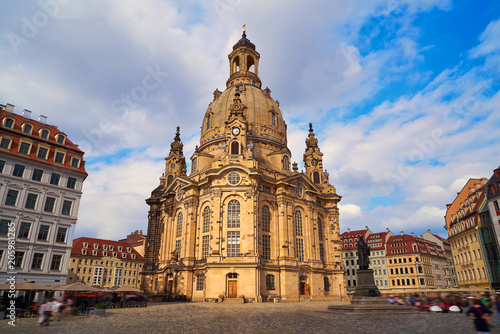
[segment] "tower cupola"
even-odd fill
[[[230,76],[225,85],[228,87],[238,84],[250,84],[259,88],[261,88],[262,83],[258,75],[258,66],[260,55],[256,50],[255,46],[246,36],[245,24],[244,24],[242,37],[233,47],[233,51],[229,54]]]

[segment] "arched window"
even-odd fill
[[[284,170],[288,171],[289,169],[289,165],[290,165],[289,161],[289,157],[286,155],[284,155],[282,159],[283,170]]]
[[[173,175],[169,174],[171,175],[168,175],[167,180],[167,186],[171,184],[173,180]]]
[[[207,206],[204,208],[203,215],[203,228],[202,232],[204,233],[209,232],[210,228],[210,220],[211,212],[209,206]]]
[[[207,130],[211,128],[211,115],[209,115],[211,114],[207,115],[206,128]]]
[[[330,289],[330,285],[328,277],[324,277],[324,291],[329,291]]]
[[[266,232],[270,232],[270,211],[268,206],[266,205],[265,204],[262,208],[262,230]]]
[[[295,226],[295,230],[296,236],[303,236],[302,221],[302,217],[301,212],[297,210],[295,213],[294,218]]]
[[[271,124],[272,126],[276,126],[276,114],[275,112],[271,112]]]
[[[323,240],[323,229],[322,222],[320,218],[319,217],[317,222],[318,228],[317,226],[318,232],[319,240]]]
[[[228,205],[228,228],[239,228],[240,226],[240,205],[239,201],[235,200],[231,200]]]
[[[197,159],[196,157],[192,159],[191,168],[191,173],[195,173],[197,170]]]
[[[267,274],[266,277],[266,289],[269,290],[275,290],[275,279],[274,275],[270,274]]]
[[[250,56],[248,56],[247,59],[247,71],[251,72],[255,72],[255,65],[254,58]]]
[[[240,154],[239,151],[239,142],[235,141],[234,140],[231,144],[231,154],[234,155]]]
[[[317,184],[321,183],[320,182],[320,176],[318,171],[314,171],[313,174],[313,182]]]
[[[239,56],[237,57],[235,57],[234,61],[233,59],[232,68],[232,72],[231,74],[238,72],[239,72],[240,60]]]
[[[177,224],[176,237],[180,237],[182,236],[182,232],[183,216],[182,212],[179,212],[177,219]]]

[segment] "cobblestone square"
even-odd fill
[[[152,303],[146,308],[109,309],[106,316],[80,316],[65,318],[61,321],[52,321],[49,327],[36,327],[37,318],[17,318],[15,327],[8,326],[6,318],[1,322],[0,333],[7,333],[121,333],[246,333],[424,333],[452,333],[456,334],[467,333],[474,333],[473,322],[463,314],[450,314],[421,312],[410,315],[343,315],[326,312],[328,306],[334,302],[302,302],[304,303],[223,304],[201,303]],[[492,318],[492,333],[500,333],[500,325],[496,313]]]

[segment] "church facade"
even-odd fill
[[[287,126],[282,116],[278,102],[273,99],[269,88],[263,89],[258,73],[260,55],[244,33],[229,55],[230,75],[223,92],[216,90],[202,121],[200,144],[191,157],[191,169],[188,176],[179,127],[166,160],[165,172],[158,186],[146,201],[150,207],[142,287],[147,294],[168,297],[185,296],[186,300],[206,301],[236,298],[248,301],[270,300],[277,298],[288,301],[311,300],[340,300],[346,296],[345,278],[340,244],[338,203],[341,199],[323,167],[323,157],[311,124],[303,158],[305,169],[300,173],[296,163],[291,164],[291,153],[287,145]]]

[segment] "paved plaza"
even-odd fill
[[[328,306],[336,302],[306,302],[302,303],[224,304],[200,303],[151,303],[148,308],[108,309],[106,316],[81,316],[66,318],[59,322],[51,322],[50,327],[36,327],[37,318],[22,318],[16,320],[16,327],[8,326],[6,318],[0,322],[0,333],[90,333],[94,334],[129,333],[240,333],[383,333],[474,333],[472,321],[463,314],[449,314],[420,312],[410,315],[343,315],[326,312]],[[492,333],[500,333],[500,324],[494,313]]]

